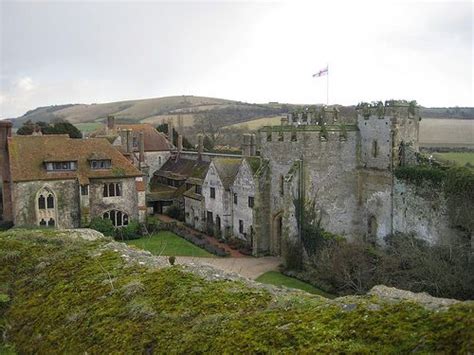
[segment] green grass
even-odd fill
[[[284,286],[290,288],[299,289],[305,291],[309,293],[320,295],[324,297],[330,298],[334,298],[335,296],[329,294],[315,287],[310,284],[291,277],[285,275],[279,272],[274,271],[270,271],[263,274],[256,279],[256,281],[267,284],[278,286]]]
[[[435,158],[438,158],[443,161],[449,161],[461,166],[465,166],[468,163],[472,165],[474,165],[474,152],[447,152],[445,153],[436,153],[434,154]]]
[[[208,257],[214,257],[214,255],[200,248],[171,232],[163,231],[148,237],[146,236],[138,239],[127,241],[126,243],[148,251],[155,255],[178,256]]]
[[[85,123],[78,123],[74,124],[81,132],[88,133],[94,131],[102,126],[103,126],[103,124],[95,122],[89,122]]]

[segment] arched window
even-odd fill
[[[128,225],[129,221],[128,216],[127,214],[117,210],[111,210],[104,213],[103,214],[103,219],[110,219],[112,223],[115,227],[119,227]]]
[[[54,208],[54,198],[52,194],[49,194],[47,198],[47,208],[50,209]]]
[[[56,226],[57,217],[56,212],[56,197],[53,191],[47,186],[46,186],[41,189],[37,192],[36,220],[37,225],[42,226],[49,226],[53,227]]]
[[[40,195],[38,199],[38,208],[41,209],[45,209],[46,207],[46,200],[44,196],[42,195]]]
[[[115,196],[115,184],[111,183],[108,188],[109,188],[109,196]]]

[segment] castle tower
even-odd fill
[[[361,104],[357,107],[358,115],[358,125],[360,132],[360,162],[363,167],[372,169],[383,170],[392,170],[396,167],[407,163],[407,160],[413,159],[419,148],[418,142],[419,130],[419,121],[418,110],[415,102],[399,101],[392,100],[386,101],[384,105],[382,102],[371,104]]]

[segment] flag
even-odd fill
[[[320,77],[326,75],[328,75],[328,66],[326,66],[326,67],[322,69],[318,72],[312,75],[313,79],[315,77]]]

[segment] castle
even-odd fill
[[[3,148],[4,217],[8,215],[12,205],[14,224],[42,224],[38,193],[44,190],[57,199],[78,207],[55,207],[55,226],[70,228],[87,224],[80,219],[96,216],[111,218],[109,210],[113,210],[115,220],[118,213],[144,221],[145,214],[164,213],[171,208],[179,209],[187,226],[227,239],[233,236],[250,246],[254,255],[285,255],[287,246],[301,237],[303,210],[310,208],[315,219],[306,223],[316,223],[327,231],[349,238],[361,237],[372,243],[383,243],[385,236],[397,233],[412,233],[431,243],[444,243],[463,234],[448,220],[446,204],[441,193],[423,194],[405,182],[397,179],[394,173],[398,167],[416,163],[418,155],[419,115],[415,102],[389,101],[383,103],[359,105],[356,122],[346,122],[340,119],[336,107],[326,107],[319,110],[309,109],[283,117],[280,125],[261,128],[258,133],[243,135],[242,155],[207,153],[203,152],[203,138],[199,136],[197,152],[182,150],[182,136],[178,136],[178,146],[174,147],[164,136],[143,125],[118,127],[110,117],[104,131],[96,135],[106,137],[112,144],[102,139],[72,140],[77,146],[68,154],[57,151],[51,142],[49,151],[41,149],[34,161],[22,161],[17,154],[28,155],[27,148],[21,153],[16,147],[34,147],[29,142],[40,137],[7,137],[4,122],[0,142]],[[121,192],[130,191],[128,199],[110,198],[104,187],[106,183],[119,183]],[[48,171],[49,163],[53,167],[64,162],[72,164],[67,179],[63,172]],[[101,176],[97,175],[93,162],[109,161],[107,167],[100,165]],[[88,185],[96,187],[90,189],[94,196],[84,198],[83,189]],[[19,196],[4,188],[9,180],[14,192],[24,185]],[[98,148],[83,148],[88,143],[101,144]],[[65,139],[49,137],[42,140],[47,141]],[[70,193],[65,190],[67,184],[72,184]],[[21,164],[22,170],[11,169]],[[29,170],[36,171],[34,177]]]

